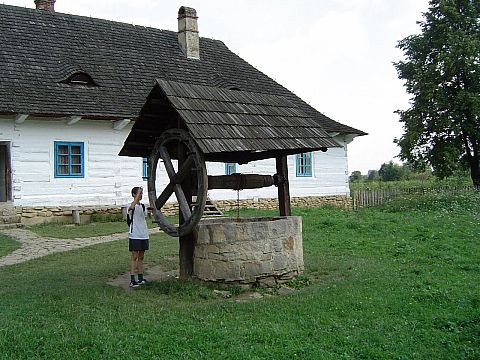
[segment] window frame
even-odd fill
[[[225,164],[225,175],[231,175],[235,173],[237,173],[237,163],[233,163],[227,162]],[[233,172],[230,172],[229,169],[233,164]]]
[[[142,160],[142,179],[144,180],[148,180],[148,157],[143,157]]]
[[[296,177],[313,177],[313,152],[308,152],[304,153],[296,154]]]
[[[85,178],[85,155],[84,148],[85,150],[84,142],[54,141],[54,178]],[[59,163],[59,150],[58,152],[60,146],[68,146],[68,153],[66,154],[68,157],[68,174],[63,174],[59,172],[59,166],[64,165]],[[71,149],[74,146],[80,146],[80,154],[72,154]],[[72,174],[72,166],[80,166],[81,173]],[[80,155],[80,160],[81,160],[79,164],[75,163],[74,165],[72,162],[72,156],[77,156]]]

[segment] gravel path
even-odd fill
[[[0,267],[16,264],[55,253],[67,251],[93,245],[127,238],[127,232],[88,238],[59,239],[55,238],[42,237],[26,229],[21,229],[16,228],[3,230],[0,232],[15,239],[21,243],[21,247],[9,254],[0,258]],[[150,234],[159,232],[159,228],[149,229]]]

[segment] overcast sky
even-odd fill
[[[370,135],[356,138],[348,147],[349,172],[360,170],[364,175],[370,169],[378,169],[382,163],[394,160],[399,150],[393,142],[393,138],[402,136],[402,128],[394,111],[408,108],[408,97],[391,62],[401,60],[402,54],[396,47],[398,40],[419,31],[417,21],[422,19],[421,13],[427,10],[429,0],[201,0],[57,0],[55,6],[57,12],[88,16],[176,31],[178,8],[183,5],[196,8],[197,12],[200,36],[222,40],[231,50],[293,92],[324,114],[337,121],[369,133]],[[4,4],[35,8],[34,0],[0,0]]]

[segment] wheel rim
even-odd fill
[[[163,231],[169,235],[177,237],[186,235],[191,233],[200,220],[203,214],[207,198],[208,183],[205,162],[202,154],[192,137],[186,131],[179,129],[171,129],[164,132],[156,142],[149,159],[148,174],[148,190],[149,200],[152,207],[155,220]],[[183,214],[184,222],[178,226],[169,222],[162,210],[163,207],[172,194],[175,194],[179,207],[179,211]],[[178,167],[178,171],[175,172],[168,149],[168,146],[176,143],[178,147],[181,143],[186,149],[186,158],[182,165]],[[186,178],[193,175],[197,178],[194,184],[196,188],[196,204],[192,211],[188,204],[184,190],[181,184]],[[163,161],[169,182],[162,192],[158,197],[155,182],[158,162],[161,158]]]

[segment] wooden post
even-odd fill
[[[186,280],[191,278],[193,273],[194,251],[196,239],[194,234],[190,233],[179,237],[179,254],[180,280]],[[192,201],[191,179],[188,175],[181,185],[189,207],[191,207]],[[184,146],[180,143],[178,147],[178,169],[183,164],[187,157]],[[183,224],[185,221],[181,211],[179,211],[179,224]]]
[[[72,223],[75,224],[80,224],[80,211],[76,209],[73,209],[72,212]]]
[[[279,208],[280,216],[291,216],[291,209],[289,189],[288,172],[287,160],[287,156],[276,157],[276,169],[277,173],[281,180],[278,186],[278,194]]]

